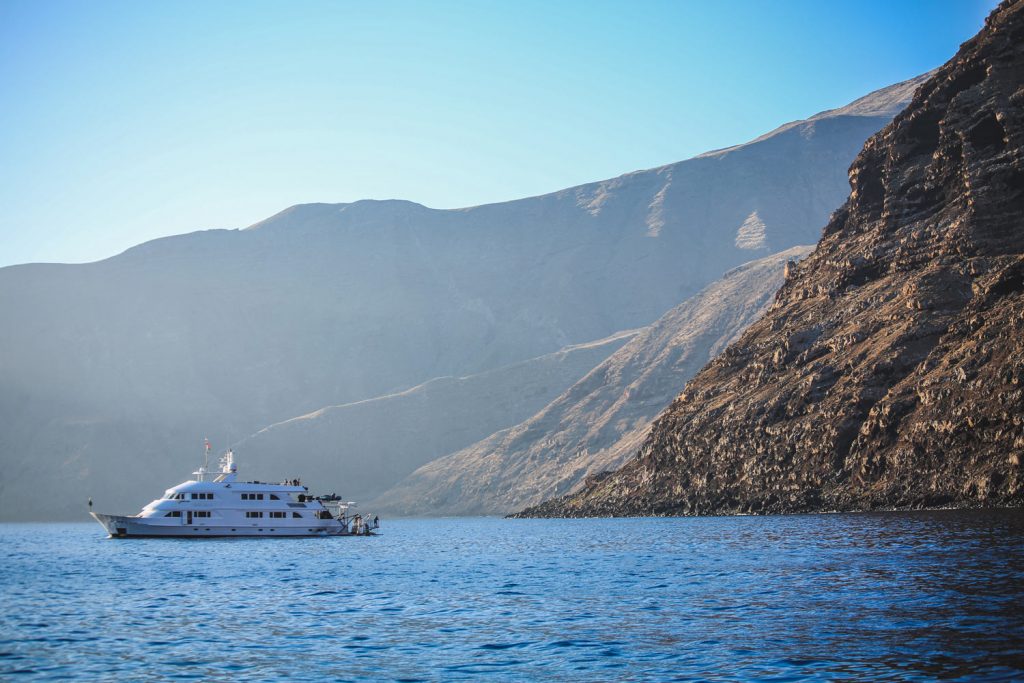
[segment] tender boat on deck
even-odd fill
[[[163,497],[147,504],[138,515],[129,516],[89,513],[115,538],[154,537],[222,537],[227,536],[274,537],[374,535],[379,525],[378,519],[364,521],[361,515],[348,515],[349,508],[355,503],[341,501],[337,496],[312,496],[298,479],[278,484],[254,481],[248,482],[238,481],[233,454],[230,450],[222,457],[220,472],[209,472],[205,465],[193,473],[197,478],[168,489]]]

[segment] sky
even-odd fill
[[[751,139],[788,121],[803,118],[937,67],[980,29],[995,0],[836,0],[624,1],[319,2],[0,0],[0,266],[29,262],[86,262],[106,258],[151,238],[209,228],[242,228],[297,203],[402,198],[437,208],[456,208],[535,195],[660,165]]]

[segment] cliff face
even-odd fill
[[[958,505],[1018,505],[1024,502],[1024,179],[1024,1],[1002,3],[989,18],[984,29],[919,89],[908,108],[867,143],[850,170],[852,192],[846,204],[833,214],[814,253],[790,271],[769,312],[692,380],[658,421],[634,461],[576,494],[526,510],[524,515],[596,515],[758,513]]]
[[[588,476],[621,466],[646,438],[654,418],[671,403],[679,387],[764,312],[782,281],[786,262],[806,256],[809,247],[798,247],[740,266],[683,303],[675,307],[530,418],[439,460],[425,464],[367,507],[404,515],[504,514],[575,488]]]

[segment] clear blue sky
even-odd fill
[[[243,227],[295,203],[344,202],[367,198],[405,198],[443,209],[534,195],[687,158],[702,151],[734,144],[943,64],[980,27],[995,0],[718,1],[634,2],[467,1],[395,2],[137,2],[0,0],[0,266],[31,261],[83,262],[104,258],[149,238],[201,229]]]

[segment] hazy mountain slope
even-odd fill
[[[761,314],[782,282],[785,263],[805,256],[810,247],[798,247],[738,267],[690,299],[671,310],[529,420],[494,435],[459,452],[425,465],[371,504],[375,508],[406,515],[439,514],[504,514],[573,489],[588,475],[616,468],[633,455],[649,431],[652,420],[670,404],[686,381]]]
[[[0,269],[0,446],[0,518],[67,517],[90,492],[108,509],[133,507],[157,490],[192,466],[190,447],[208,436],[223,444],[272,423],[321,408],[400,391],[436,377],[475,374],[647,324],[728,270],[759,255],[817,239],[820,225],[846,194],[845,170],[866,137],[885,124],[912,86],[890,88],[895,104],[883,111],[827,114],[782,128],[751,143],[667,166],[538,197],[466,209],[441,211],[402,201],[299,205],[243,231],[213,230],[151,241],[105,261],[82,265],[33,264]],[[37,490],[46,485],[55,495],[12,502],[11,490]],[[139,480],[125,474],[137,466],[152,475]],[[297,452],[294,468],[301,469],[306,455]],[[326,488],[341,488],[341,480],[322,482]]]
[[[358,495],[363,500],[374,496],[425,463],[452,452],[522,420],[537,411],[639,332],[629,331],[587,344],[568,347],[558,352],[472,376],[438,378],[400,393],[322,409],[266,427],[233,447],[248,471],[274,473],[283,457],[291,460],[297,452],[303,454],[302,475],[309,481],[339,480],[339,492],[350,498]]]
[[[980,33],[923,85],[905,112],[867,143],[851,170],[851,199],[832,217],[816,250],[791,273],[768,314],[694,378],[656,425],[634,461],[571,496],[528,509],[527,515],[690,514],[854,509],[898,506],[1019,505],[1024,501],[1021,461],[1024,437],[1024,1],[997,7]]]

